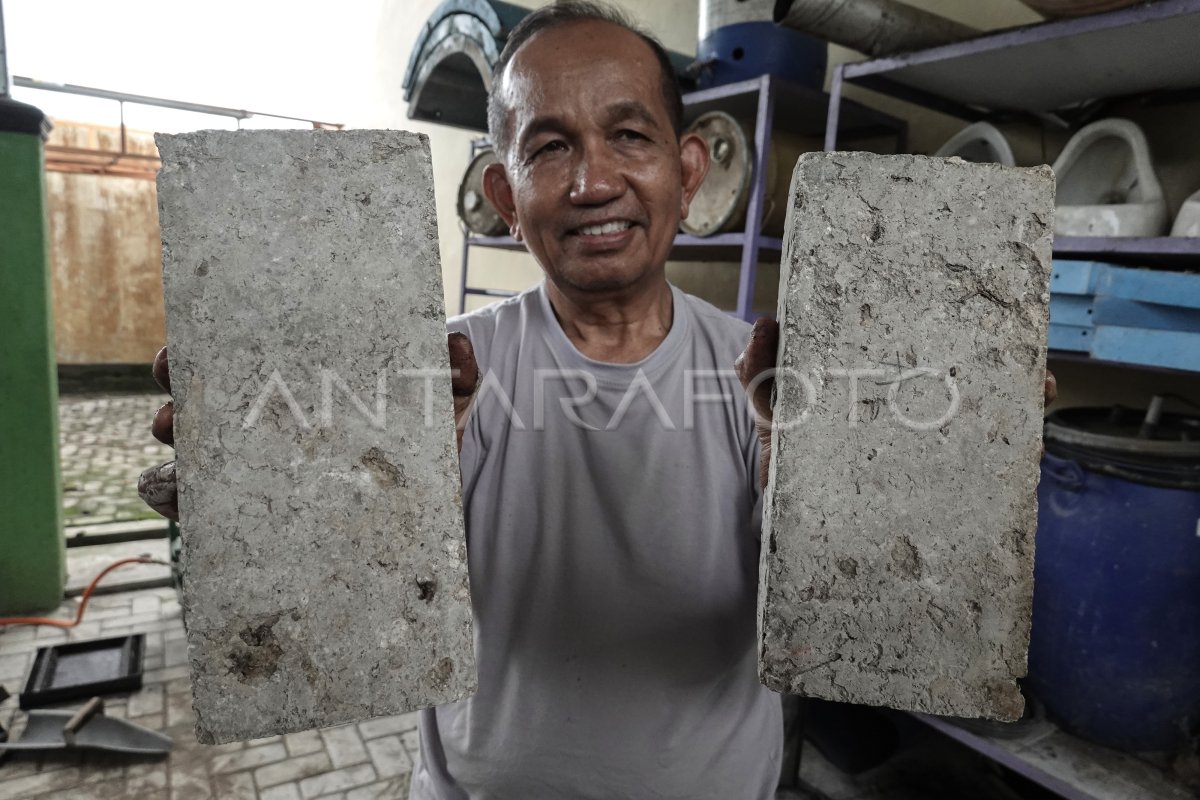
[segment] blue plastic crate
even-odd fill
[[[1048,343],[1049,349],[1088,353],[1094,358],[1138,365],[1200,371],[1200,275],[1187,273],[1131,268],[1091,261],[1054,260],[1051,281],[1050,325]]]

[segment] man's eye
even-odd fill
[[[621,139],[634,140],[644,140],[648,138],[645,135],[638,131],[630,129],[623,129],[618,132],[617,137]]]
[[[560,140],[553,140],[542,145],[535,150],[531,156],[530,160],[534,159],[541,155],[565,149],[565,143]]]

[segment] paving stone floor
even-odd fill
[[[143,469],[172,459],[172,450],[153,439],[150,433],[150,424],[155,412],[168,398],[163,394],[112,394],[108,395],[64,395],[59,400],[60,458],[64,480],[63,505],[66,525],[158,518],[156,514],[142,503],[136,492],[136,479]]]
[[[175,748],[167,758],[132,757],[101,753],[11,754],[0,758],[0,799],[139,800],[386,800],[407,798],[409,778],[417,751],[416,714],[378,718],[363,723],[215,747],[199,745],[195,740],[183,624],[174,590],[165,588],[94,597],[81,625],[69,632],[49,627],[16,627],[0,630],[0,682],[15,694],[23,685],[37,647],[47,644],[138,632],[146,633],[144,688],[133,694],[106,696],[106,712],[172,736]],[[0,722],[15,739],[25,723],[14,696],[0,704]],[[75,602],[64,603],[57,616],[73,616]]]

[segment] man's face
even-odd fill
[[[518,51],[501,80],[510,113],[509,144],[505,170],[496,164],[485,176],[485,190],[518,238],[523,240],[556,286],[562,291],[616,293],[660,278],[679,223],[708,166],[707,149],[699,137],[676,138],[662,92],[660,67],[650,47],[633,33],[604,22],[586,21],[561,25],[536,35]]]

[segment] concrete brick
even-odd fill
[[[419,730],[412,730],[404,733],[401,737],[403,743],[413,760],[415,765],[418,761],[420,750],[420,737]]]
[[[371,740],[366,743],[373,764],[379,777],[388,778],[411,772],[413,764],[399,736],[392,735]]]
[[[130,720],[140,726],[154,730],[162,730],[165,726],[164,715],[160,713],[155,713],[134,718],[130,717]]]
[[[148,670],[144,675],[144,682],[149,683],[163,683],[179,679],[190,679],[190,669],[185,665],[179,665],[170,667]]]
[[[1054,184],[1049,168],[1019,169],[913,156],[819,153],[800,158],[793,180],[780,287],[781,338],[770,484],[767,491],[760,600],[760,678],[771,689],[834,700],[961,716],[1016,719],[1024,707],[1015,680],[1026,672],[1043,394]]]
[[[129,775],[125,785],[127,796],[140,798],[147,794],[158,792],[164,792],[167,788],[168,780],[166,763],[157,763],[150,769],[140,770],[133,774]]]
[[[160,597],[151,594],[135,596],[132,602],[132,611],[134,615],[149,614],[153,614],[157,617],[161,615],[162,601]]]
[[[235,773],[215,776],[212,780],[215,795],[222,800],[260,800],[255,786],[254,780],[250,774],[245,772]]]
[[[362,764],[310,777],[299,782],[301,793],[306,800],[372,783],[376,779],[374,768],[369,764]]]
[[[138,614],[128,615],[102,620],[101,625],[101,632],[107,635],[118,629],[123,632],[127,629],[140,631],[149,629],[149,624],[158,623],[161,619],[157,611]]]
[[[259,796],[259,800],[301,800],[301,796],[298,784],[292,783],[271,787],[260,791]]]
[[[163,698],[164,694],[162,684],[150,684],[129,696],[127,707],[127,713],[130,718],[136,718],[151,714],[162,714],[164,706]]]
[[[363,722],[358,725],[359,731],[363,739],[370,739],[416,729],[418,725],[419,716],[416,712],[402,715],[387,717],[381,717]]]
[[[316,752],[310,754],[289,759],[265,766],[254,771],[254,778],[256,783],[261,789],[285,783],[294,782],[334,769],[330,760],[329,755],[324,752]]]
[[[345,796],[347,800],[401,800],[409,796],[411,776],[406,774],[391,779],[371,784],[348,791]]]
[[[33,657],[31,653],[23,653],[19,654],[0,656],[0,682],[7,682],[15,684],[26,677],[28,669],[32,665]],[[0,644],[5,644],[5,640],[0,640]],[[16,691],[15,687],[12,691]]]
[[[187,694],[175,693],[166,696],[165,718],[167,726],[174,726],[183,723],[193,724],[194,720],[191,695]]]
[[[288,753],[292,756],[296,756],[319,752],[324,749],[324,744],[318,731],[304,731],[286,735],[284,739]]]
[[[212,800],[220,797],[214,794],[212,781],[209,776],[204,762],[191,760],[179,762],[172,760],[169,765],[170,800]]]
[[[183,541],[184,598],[199,740],[208,743],[285,733],[403,712],[464,698],[475,686],[469,598],[430,156],[425,136],[397,131],[209,131],[156,138],[163,163],[158,182]]]
[[[257,747],[243,749],[238,751],[219,755],[211,761],[210,769],[213,774],[229,773],[260,766],[283,760],[288,756],[284,746],[281,742]]]
[[[277,735],[250,740],[245,743],[250,747],[282,741],[284,737]]]
[[[58,770],[51,772],[40,772],[20,778],[6,781],[2,786],[7,796],[16,798],[31,797],[42,794],[57,793],[67,796],[70,790],[81,781],[81,771],[77,768],[71,768]]]
[[[368,756],[354,726],[342,726],[320,731],[320,735],[335,767],[342,767],[366,761]]]

